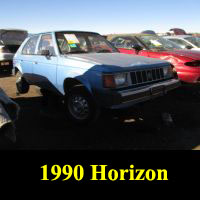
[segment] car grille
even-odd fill
[[[132,72],[131,71],[131,76],[132,84],[141,84],[154,81],[160,80],[164,79],[164,75],[163,68],[157,68],[155,69],[147,70],[143,70]]]

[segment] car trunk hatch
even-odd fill
[[[28,32],[27,31],[19,30],[2,30],[1,28],[0,33],[0,40],[1,44],[5,45],[10,49],[8,50],[15,51],[17,50],[22,43],[26,38],[28,36]]]

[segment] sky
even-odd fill
[[[0,24],[0,28],[16,28],[28,30],[31,33],[35,33],[56,30],[71,30],[94,31],[102,34],[121,33],[133,33],[140,32],[144,30],[153,30],[157,32],[166,32],[172,28],[182,28],[186,30],[186,32],[200,32],[200,0],[54,0],[1,0]]]

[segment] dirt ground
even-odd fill
[[[115,150],[126,149],[141,150],[145,149],[149,150],[160,149],[175,150],[184,149],[188,150],[198,148],[200,144],[200,95],[197,93],[198,89],[191,86],[183,86],[165,96],[141,105],[139,108],[116,112],[106,112],[97,123],[86,127],[78,127],[73,125],[66,119],[63,107],[61,106],[52,105],[52,114],[48,116],[42,112],[43,108],[41,103],[42,97],[38,92],[37,88],[32,86],[28,94],[17,96],[15,86],[15,77],[4,74],[0,76],[0,87],[4,89],[7,94],[20,105],[21,109],[20,115],[16,124],[17,142],[14,148],[19,149],[117,149]],[[162,120],[161,115],[166,112],[170,113],[174,122],[169,128]]]

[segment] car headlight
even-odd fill
[[[103,75],[103,79],[104,87],[107,88],[114,88],[126,86],[128,85],[128,82],[127,73],[119,73],[117,74]]]
[[[165,77],[168,76],[172,76],[173,74],[173,68],[171,66],[163,68],[163,72]]]
[[[116,74],[115,77],[115,82],[117,87],[119,87],[125,85],[127,82],[127,74],[125,73],[119,73],[121,74]]]
[[[167,76],[168,72],[168,67],[167,67],[163,68],[164,77],[165,76]]]

